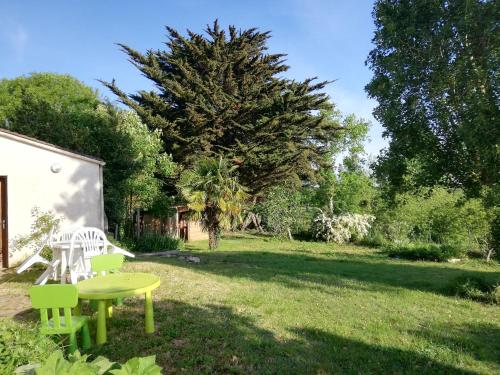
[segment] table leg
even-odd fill
[[[96,343],[99,345],[105,344],[107,340],[106,333],[106,300],[99,300],[98,303],[97,326]]]
[[[113,314],[113,311],[112,300],[106,300],[106,314],[107,318],[111,318]]]
[[[152,293],[153,292],[149,291],[145,293],[145,332],[148,333],[153,333],[154,331],[154,321],[153,310]]]

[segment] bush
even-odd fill
[[[68,359],[65,359],[61,350],[56,350],[41,363],[37,363],[21,366],[16,370],[16,374],[29,375],[40,375],[44,374],[65,375],[75,374],[96,375],[161,375],[161,367],[155,364],[155,356],[143,357],[135,357],[128,360],[124,365],[109,361],[107,358],[100,356],[88,362],[89,355],[82,355],[78,352],[68,356]]]
[[[380,247],[388,244],[387,240],[384,236],[378,229],[377,227],[371,227],[366,236],[358,241],[359,246],[360,245],[372,247]]]
[[[291,234],[298,234],[302,236],[306,236],[311,222],[311,215],[307,208],[304,204],[301,192],[289,184],[284,184],[271,188],[266,197],[266,198],[255,207],[255,211],[259,213],[262,217],[262,223],[265,227],[266,231],[281,238],[287,238]]]
[[[414,243],[415,244],[397,245],[388,245],[383,248],[383,251],[389,255],[387,256],[412,260],[421,260],[441,262],[454,258],[458,258],[464,255],[464,251],[462,248],[455,246],[443,244],[422,243],[424,244]]]
[[[491,214],[484,206],[480,199],[466,199],[461,189],[449,191],[441,187],[437,187],[432,190],[423,189],[417,192],[401,194],[396,197],[396,206],[392,207],[382,203],[375,214],[377,219],[374,225],[375,232],[380,233],[390,242],[399,244],[409,242],[450,244],[465,247],[469,250],[479,251],[483,242],[487,239],[490,228]]]
[[[36,327],[26,324],[15,323],[6,319],[0,319],[0,373],[4,374],[12,374],[18,366],[29,363],[31,361],[40,361],[48,357],[51,352],[57,349],[57,345],[49,337],[41,335]]]
[[[358,214],[346,214],[329,216],[320,210],[320,214],[313,220],[313,232],[316,238],[329,242],[333,242],[341,244],[353,240],[359,240],[365,237],[367,234],[375,217],[370,215]]]
[[[452,289],[455,294],[460,297],[482,302],[496,304],[500,304],[500,280],[498,279],[495,281],[485,279],[487,278],[476,276],[462,276],[457,278],[452,285]]]
[[[171,250],[182,250],[184,247],[184,242],[180,239],[178,239],[153,233],[146,233],[139,237],[136,241],[134,248],[135,251],[142,252],[157,252]]]

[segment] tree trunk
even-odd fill
[[[494,251],[493,247],[487,247],[486,252],[486,261],[489,262],[490,262],[491,258],[494,253]]]
[[[252,214],[252,220],[255,227],[258,231],[262,233],[263,231],[263,230],[260,224],[260,219],[257,214],[253,213]]]
[[[209,237],[209,249],[211,250],[215,250],[218,246],[218,237],[217,233],[218,231],[216,226],[211,226],[208,231]]]

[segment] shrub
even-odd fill
[[[351,240],[364,238],[367,234],[375,217],[370,215],[360,214],[346,214],[329,216],[320,209],[320,213],[313,221],[313,231],[316,238],[329,242],[333,242],[341,244]]]
[[[37,248],[43,239],[49,234],[51,230],[57,231],[59,228],[62,221],[62,217],[57,217],[52,211],[42,211],[36,206],[31,209],[31,216],[33,221],[31,225],[31,230],[29,234],[16,237],[13,242],[11,255],[17,251],[21,251],[26,248],[29,248],[33,253]],[[46,245],[41,255],[50,260],[52,259],[52,250]]]
[[[40,361],[47,357],[51,352],[57,349],[57,345],[47,336],[40,335],[37,328],[27,324],[15,323],[7,319],[0,319],[0,373],[11,374],[18,366],[29,363],[31,361]]]
[[[391,257],[413,260],[418,260],[435,261],[439,262],[446,261],[452,258],[458,258],[463,256],[464,252],[462,248],[455,246],[444,244],[422,243],[412,243],[404,245],[398,245],[394,244],[385,246],[382,250]]]
[[[146,233],[139,237],[136,241],[134,248],[135,251],[142,252],[156,252],[170,250],[182,250],[184,247],[184,242],[180,239],[173,238],[168,236],[161,235],[153,233]]]
[[[44,374],[65,375],[75,374],[96,375],[161,375],[161,367],[155,364],[155,356],[143,357],[135,357],[128,360],[124,365],[109,361],[107,358],[100,356],[88,362],[89,355],[82,355],[78,352],[68,356],[68,359],[65,359],[61,350],[56,350],[41,363],[31,364],[19,367],[16,371],[16,374],[29,375],[40,375]]]
[[[293,234],[301,234],[303,237],[308,232],[311,218],[306,206],[302,203],[303,197],[301,192],[289,184],[284,184],[271,188],[263,201],[259,203],[255,209],[262,217],[264,226],[266,231],[281,238],[286,238]]]
[[[485,279],[487,278],[476,276],[461,276],[454,281],[452,285],[452,290],[457,296],[481,302],[496,304],[500,304],[500,278],[495,281]]]
[[[372,226],[365,237],[359,240],[358,243],[361,245],[372,247],[380,247],[388,244],[387,240],[377,227],[373,226]]]
[[[414,242],[445,243],[465,247],[469,250],[479,251],[482,245],[487,239],[490,227],[491,213],[484,206],[480,199],[466,199],[461,189],[449,191],[441,187],[437,187],[432,190],[424,189],[417,192],[401,194],[396,197],[396,204],[393,208],[382,202],[376,213],[377,220],[374,224],[375,230],[383,235],[389,242],[398,243]]]

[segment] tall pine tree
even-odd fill
[[[168,37],[167,50],[149,50],[143,54],[125,45],[119,44],[131,61],[143,74],[155,84],[156,90],[127,95],[114,82],[102,82],[125,104],[133,108],[151,129],[160,129],[167,153],[172,154],[173,160],[183,166],[190,167],[199,156],[212,157],[221,155],[239,165],[240,181],[254,193],[258,193],[277,182],[286,179],[314,179],[318,166],[325,162],[324,156],[338,128],[318,114],[320,110],[331,108],[328,97],[322,90],[328,82],[316,82],[314,78],[299,82],[287,79],[282,76],[289,68],[284,62],[285,54],[268,54],[266,44],[270,36],[269,32],[260,32],[255,28],[238,31],[233,25],[225,32],[215,20],[213,26],[208,26],[204,35],[188,31],[186,37],[167,26]]]

